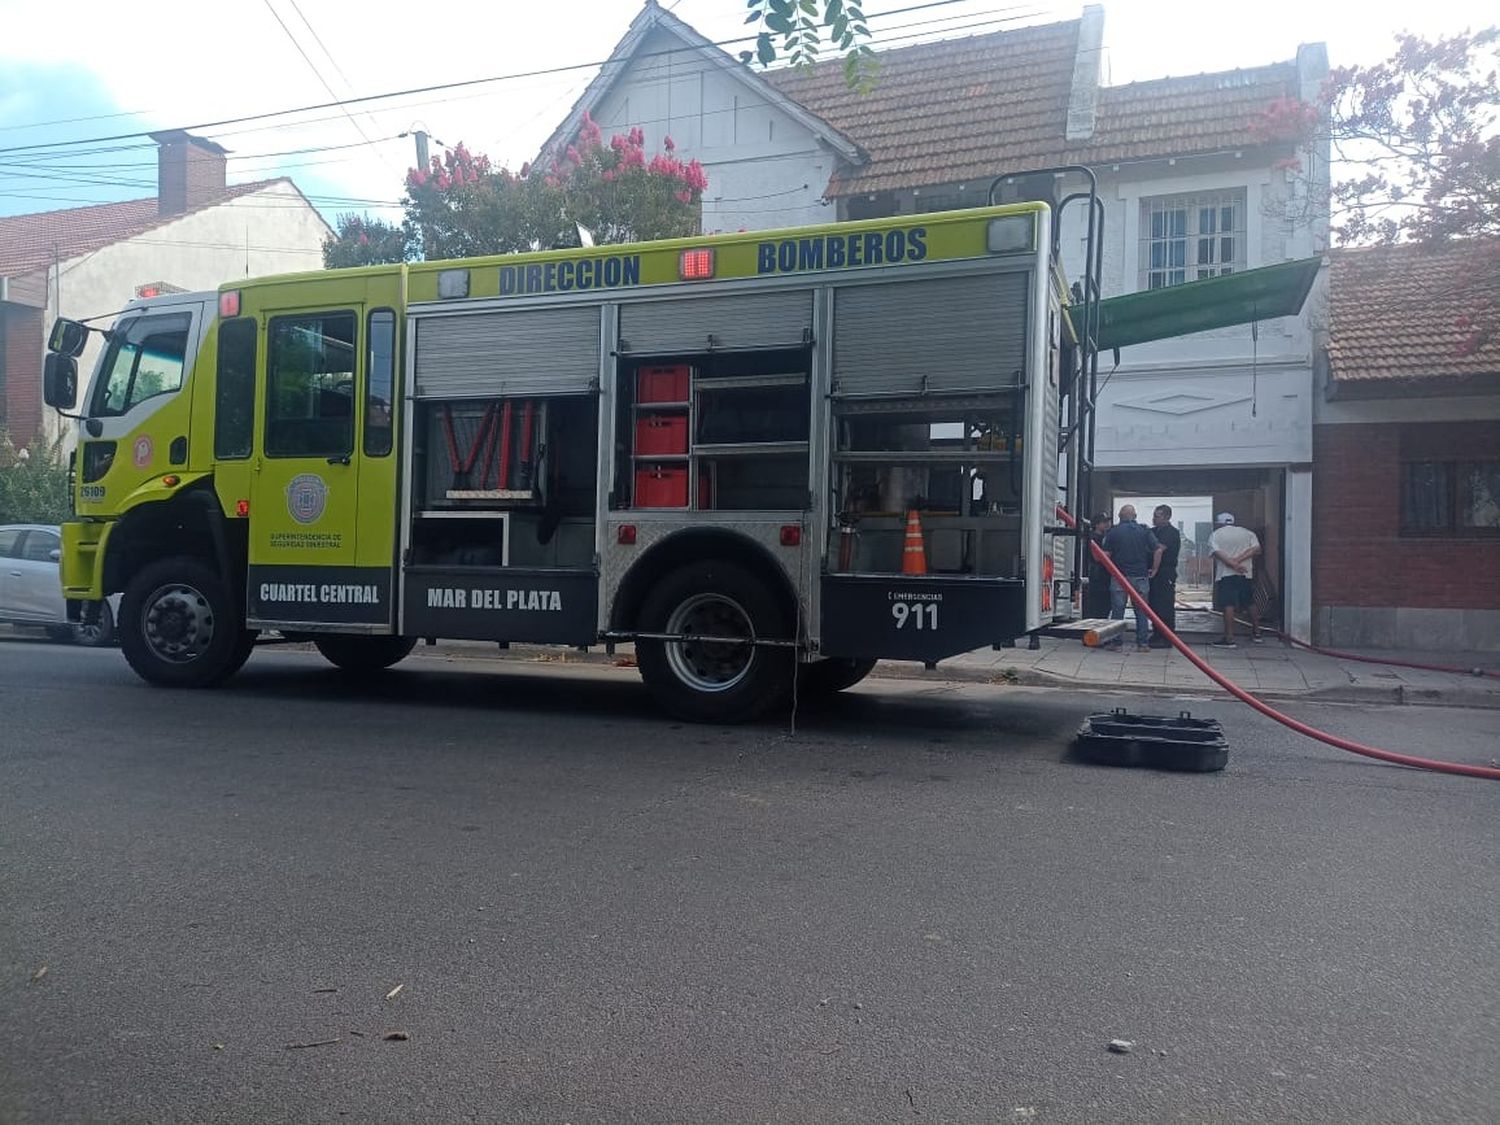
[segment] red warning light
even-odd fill
[[[222,318],[230,318],[237,317],[240,312],[240,291],[226,291],[219,294],[219,313]]]
[[[622,545],[635,545],[637,541],[637,529],[635,525],[627,524],[621,524],[617,530],[617,542]]]
[[[243,518],[249,516],[250,506],[248,499],[238,499],[235,504],[235,516]]]
[[[679,272],[681,280],[700,280],[709,279],[714,276],[715,257],[713,249],[700,248],[683,251],[680,256]]]

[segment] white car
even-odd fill
[[[59,565],[61,541],[59,527],[36,524],[0,525],[0,623],[43,628],[55,640],[72,641],[92,647],[110,644],[114,637],[114,615],[119,598],[108,599],[100,605],[97,620],[91,624],[69,623],[60,580]]]

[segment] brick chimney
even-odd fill
[[[163,217],[181,214],[220,197],[226,192],[226,149],[211,141],[180,130],[173,130],[149,134],[158,145],[158,213]]]

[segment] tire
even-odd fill
[[[660,705],[675,717],[692,722],[737,723],[753,719],[780,701],[790,689],[795,657],[791,649],[689,642],[642,641],[636,643],[637,660],[642,677]],[[735,564],[707,559],[670,572],[647,596],[640,615],[641,631],[786,639],[793,633],[788,611],[762,580]]]
[[[803,665],[799,670],[798,692],[800,696],[812,699],[825,698],[854,686],[870,674],[877,662],[873,659],[831,658]]]
[[[92,625],[81,622],[74,628],[74,641],[84,647],[107,647],[115,641],[116,627],[114,617],[109,602],[106,600],[99,603],[99,610],[96,622]]]
[[[121,648],[132,669],[147,682],[160,686],[197,688],[215,685],[237,670],[244,660],[245,633],[236,603],[214,568],[191,556],[164,557],[144,568],[129,581],[123,595],[117,626]]]
[[[404,659],[414,649],[417,637],[345,635],[330,634],[313,638],[314,643],[321,654],[330,662],[343,671],[354,673],[369,673],[386,669]]]

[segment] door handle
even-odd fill
[[[18,571],[10,571],[9,576],[18,578],[23,576],[22,572]]]
[[[347,466],[351,464],[351,459],[349,455],[345,454],[346,455],[330,456],[327,459],[327,463],[331,465],[342,465]]]

